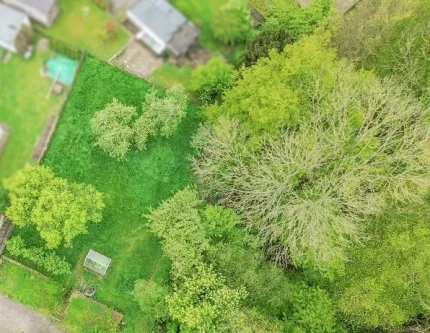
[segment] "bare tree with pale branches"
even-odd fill
[[[363,236],[360,221],[366,216],[381,213],[392,201],[400,204],[421,202],[424,194],[430,184],[430,136],[427,118],[430,112],[401,86],[390,80],[379,81],[370,73],[357,73],[346,63],[339,63],[327,74],[315,74],[313,81],[303,88],[305,97],[312,101],[309,120],[294,128],[284,130],[280,137],[266,141],[258,148],[247,145],[249,135],[236,120],[225,117],[212,126],[203,126],[193,141],[198,154],[193,159],[194,170],[206,196],[218,198],[221,202],[233,208],[243,216],[249,228],[257,229],[278,262],[300,265],[310,260],[314,266],[322,270],[339,261],[346,259],[345,249],[350,241],[357,241]],[[335,79],[330,92],[320,84],[324,79],[322,75],[329,75]]]

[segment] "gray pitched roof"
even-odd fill
[[[48,14],[51,9],[54,5],[56,1],[57,0],[13,0],[17,3],[20,3],[32,8],[36,9],[40,12],[44,14]]]
[[[181,26],[179,30],[173,35],[172,39],[168,42],[168,47],[172,50],[177,54],[184,54],[194,42],[199,35],[199,31],[195,25],[190,22],[187,22]]]
[[[2,44],[9,46],[14,49],[15,40],[23,24],[26,24],[28,21],[28,17],[24,14],[1,3],[0,4],[0,39],[2,42]]]
[[[168,2],[164,0],[139,0],[129,11],[135,16],[165,43],[169,41],[183,24],[187,22],[186,18]]]

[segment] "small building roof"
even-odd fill
[[[109,267],[110,264],[112,260],[108,257],[95,251],[91,249],[90,249],[88,253],[86,258],[90,259],[95,262],[105,267]]]
[[[27,15],[12,8],[1,3],[0,4],[0,45],[6,48],[11,51],[16,52],[15,44],[15,40],[21,29],[22,25],[29,25],[29,19]]]
[[[131,7],[129,11],[136,17],[161,40],[165,43],[167,43],[187,20],[185,16],[182,14],[168,2],[164,0],[139,0],[135,5]]]
[[[181,54],[185,53],[194,42],[199,35],[199,31],[195,25],[188,21],[180,27],[180,29],[173,35],[172,39],[168,42],[168,46],[173,52],[177,54]]]
[[[13,0],[14,3],[21,4],[25,6],[33,8],[40,12],[44,14],[49,14],[50,11],[55,4],[57,0]]]

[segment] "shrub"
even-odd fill
[[[286,315],[284,330],[285,332],[304,333],[334,333],[336,324],[335,313],[335,307],[330,297],[326,291],[317,287],[307,287],[301,284],[296,291],[292,293],[291,301],[292,303],[292,311]]]
[[[275,27],[273,28],[269,28],[261,31],[253,38],[247,42],[245,51],[243,57],[242,61],[246,66],[250,66],[256,63],[258,59],[263,58],[268,56],[270,50],[274,49],[280,52],[283,50],[286,45],[291,43],[294,41],[289,30],[282,27]]]
[[[212,21],[212,28],[215,38],[224,43],[229,44],[246,40],[249,36],[251,32],[253,22],[247,5],[247,1],[241,0],[229,0],[227,4],[221,7],[214,13],[214,17]]]
[[[234,84],[234,71],[233,66],[224,62],[221,58],[216,57],[211,59],[204,65],[197,68],[192,75],[192,89],[198,92],[200,100],[204,103],[210,103],[220,100],[225,90],[229,89]]]
[[[7,242],[7,249],[12,256],[17,257],[21,257],[31,261],[36,265],[44,269],[49,273],[56,275],[66,275],[71,273],[71,266],[65,259],[60,257],[52,251],[47,251],[42,248],[34,247],[27,248],[25,243],[23,239],[19,236],[15,236]]]

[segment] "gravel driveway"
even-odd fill
[[[0,332],[3,333],[64,333],[63,331],[59,330],[51,320],[25,306],[10,300],[5,297],[0,295]],[[43,295],[39,296],[43,298]]]

